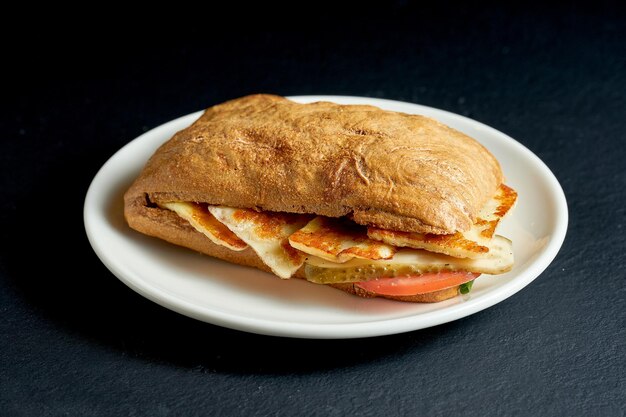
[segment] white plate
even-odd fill
[[[566,200],[558,181],[542,161],[525,147],[503,133],[473,120],[448,112],[420,105],[382,99],[336,96],[300,96],[291,98],[301,103],[323,100],[346,104],[371,104],[384,109],[430,116],[475,138],[487,147],[500,161],[508,183],[519,192],[518,204],[513,213],[502,223],[499,233],[513,240],[516,263],[512,272],[498,276],[482,276],[477,279],[471,294],[434,304],[412,304],[379,299],[362,299],[333,289],[299,280],[282,280],[261,271],[229,264],[140,234],[130,229],[124,221],[122,196],[152,153],[176,132],[191,124],[202,113],[198,112],[172,121],[145,133],[122,148],[105,163],[93,180],[86,197],[84,209],[85,228],[91,245],[104,264],[121,280],[135,291],[165,307],[193,318],[217,325],[260,334],[307,338],[352,338],[385,335],[421,329],[458,319],[492,306],[516,293],[540,275],[555,257],[565,237],[568,219]]]

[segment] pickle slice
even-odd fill
[[[511,241],[500,236],[494,236],[496,251],[493,256],[481,259],[459,258],[418,249],[401,248],[391,259],[376,260],[360,259],[352,259],[344,263],[331,262],[314,256],[308,256],[305,266],[305,275],[307,280],[321,284],[330,284],[366,281],[381,278],[389,278],[433,272],[456,271],[490,274],[499,274],[507,272],[513,267],[514,260]]]
[[[440,265],[435,268],[423,268],[418,265],[402,264],[369,264],[343,268],[327,268],[319,267],[309,264],[305,264],[305,276],[308,281],[320,284],[331,284],[367,281],[382,278],[390,278],[402,276],[422,274],[428,272],[437,272],[447,270],[452,270],[444,265]]]

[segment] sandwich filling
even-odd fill
[[[514,260],[511,241],[494,233],[502,218],[511,210],[517,198],[517,192],[502,183],[494,196],[485,204],[469,231],[443,235],[402,232],[358,225],[347,218],[333,218],[321,216],[261,211],[249,209],[207,205],[203,203],[177,201],[158,204],[161,208],[171,210],[214,243],[235,251],[240,251],[250,247],[275,274],[284,279],[291,278],[303,265],[306,280],[320,284],[353,283],[365,290],[382,295],[409,295],[422,294],[459,286],[462,292],[467,292],[475,278],[481,274],[502,274],[512,269]]]

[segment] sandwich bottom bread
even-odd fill
[[[278,96],[256,95],[233,100],[210,108],[193,125],[177,134],[157,150],[124,196],[124,214],[129,225],[137,231],[236,264],[268,271],[283,279],[300,278],[318,285],[325,285],[361,297],[380,297],[407,302],[438,302],[470,291],[473,281],[482,274],[502,274],[512,269],[514,260],[511,240],[496,234],[497,227],[516,202],[517,193],[502,182],[502,172],[495,158],[475,140],[434,120],[421,116],[389,112],[370,106],[340,105],[326,102],[299,104]]]

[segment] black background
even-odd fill
[[[626,12],[612,3],[541,5],[493,2],[483,7],[440,2],[426,6],[397,0],[375,6],[318,2],[272,8],[258,4],[252,9],[241,2],[229,3],[227,11],[205,11],[174,4],[138,15],[110,6],[81,11],[82,19],[58,18],[41,9],[7,17],[25,24],[19,32],[5,33],[4,98],[2,105],[0,167],[0,408],[5,415],[373,415],[624,415],[626,327],[625,283],[626,127]],[[568,236],[557,259],[535,282],[505,302],[467,318],[421,331],[372,339],[327,341],[285,339],[241,333],[190,320],[153,304],[123,285],[100,262],[87,243],[82,222],[82,206],[87,187],[98,169],[115,151],[141,133],[174,118],[228,99],[257,92],[287,95],[326,94],[369,96],[416,102],[469,116],[511,135],[536,153],[554,172],[566,192],[570,213]],[[37,35],[30,42],[20,38],[26,30]]]

